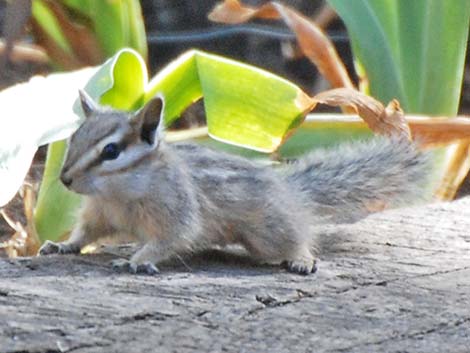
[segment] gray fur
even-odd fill
[[[219,245],[240,244],[261,262],[286,263],[289,270],[303,274],[314,271],[319,239],[317,230],[319,225],[330,222],[352,221],[369,214],[377,202],[387,202],[387,206],[392,207],[420,199],[427,183],[429,168],[428,158],[407,141],[398,139],[376,138],[365,143],[356,143],[328,151],[313,152],[295,163],[274,168],[259,165],[252,161],[192,144],[165,144],[157,133],[153,148],[141,138],[140,128],[145,124],[136,124],[136,117],[129,119],[125,113],[105,111],[88,119],[72,138],[63,173],[69,181],[71,189],[84,194],[86,199],[78,224],[67,242],[53,245],[46,243],[39,252],[46,254],[80,248],[103,236],[118,234],[131,234],[145,245],[125,264],[127,268],[143,268],[158,272],[150,266],[177,254],[198,251]],[[102,140],[103,130],[126,140],[127,147],[115,161],[79,162],[89,152]]]
[[[326,213],[328,222],[332,223],[347,222],[352,222],[364,217],[371,213],[370,208],[381,201],[388,208],[398,207],[417,202],[426,198],[426,190],[430,185],[431,160],[429,154],[419,152],[414,144],[405,139],[380,137],[376,137],[371,140],[349,144],[345,144],[330,150],[318,150],[301,159],[297,162],[284,168],[283,172],[285,180],[295,188],[301,191],[305,205],[317,215]]]

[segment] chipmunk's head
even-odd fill
[[[141,164],[147,163],[160,144],[163,123],[162,114],[164,103],[162,97],[156,97],[151,100],[141,109],[134,114],[103,107],[96,104],[84,91],[80,91],[81,105],[86,118],[83,123],[70,139],[67,155],[61,172],[60,179],[65,186],[78,193],[108,197],[112,197],[118,191],[123,191],[134,186],[139,187],[139,178],[142,178]]]

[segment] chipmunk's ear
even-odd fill
[[[79,95],[82,109],[86,118],[90,117],[93,113],[97,111],[99,108],[98,106],[90,96],[84,90],[80,89],[79,91]]]
[[[139,133],[142,140],[150,145],[155,145],[156,139],[158,143],[158,138],[161,134],[163,130],[163,120],[164,100],[162,96],[158,95],[153,98],[142,108],[134,115],[131,122],[135,127]]]

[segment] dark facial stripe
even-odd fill
[[[97,132],[95,130],[96,135],[88,136],[90,139],[88,143],[87,142],[88,146],[94,146],[100,142],[104,139],[110,136],[115,133],[121,127],[117,124],[109,126],[103,126],[103,128]],[[69,166],[75,165],[84,154],[76,153],[78,154],[70,154],[67,156],[66,165]],[[80,128],[75,134],[73,134],[70,142],[71,146],[74,142],[76,136],[81,133]]]
[[[142,156],[135,160],[131,163],[118,169],[114,169],[109,171],[101,171],[100,176],[112,175],[111,174],[115,175],[118,173],[122,173],[133,169],[141,163],[147,160],[152,158],[154,154],[150,153],[148,154],[143,154]]]
[[[124,136],[121,141],[117,141],[114,143],[117,143],[121,149],[121,151],[125,151],[126,148],[134,141],[136,137],[134,133],[132,133]],[[83,168],[86,170],[93,168],[99,165],[104,162],[104,161],[101,154],[99,154],[96,158],[90,161],[90,163]],[[113,173],[118,172],[124,169],[131,168],[129,167],[134,166],[137,164],[134,162],[130,166],[126,166],[126,168],[122,168],[118,170],[114,170]],[[113,132],[105,136],[99,141],[96,143],[98,144],[109,136],[112,135]],[[104,173],[101,175],[106,175],[110,173]]]

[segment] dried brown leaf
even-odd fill
[[[269,2],[262,6],[257,8],[242,5],[238,0],[226,0],[215,7],[209,15],[210,21],[232,24],[236,24],[243,23],[255,18],[268,19],[282,19],[285,23],[295,34],[300,47],[305,56],[309,58],[317,67],[321,74],[330,82],[333,87],[343,87],[354,88],[344,65],[330,40],[316,24],[303,15],[288,7],[276,2]]]
[[[410,130],[407,122],[397,100],[391,101],[386,108],[378,101],[373,98],[362,93],[356,90],[345,88],[340,88],[323,92],[313,97],[318,103],[326,104],[332,106],[348,106],[353,108],[366,123],[372,131],[379,134],[391,136],[404,136],[409,139],[411,138]]]
[[[444,177],[435,193],[435,198],[442,200],[449,201],[454,199],[462,183],[467,176],[470,168],[470,140],[467,139],[450,148],[453,148],[451,156],[446,160],[446,164],[444,167]]]
[[[319,27],[323,29],[327,28],[333,21],[337,19],[338,16],[335,10],[331,8],[326,2],[321,8],[315,15],[313,19],[314,23]]]
[[[253,18],[266,19],[279,19],[279,15],[277,12],[269,3],[257,8],[243,5],[237,0],[227,0],[218,4],[217,4],[208,16],[211,21],[229,24],[237,24],[246,22]]]

